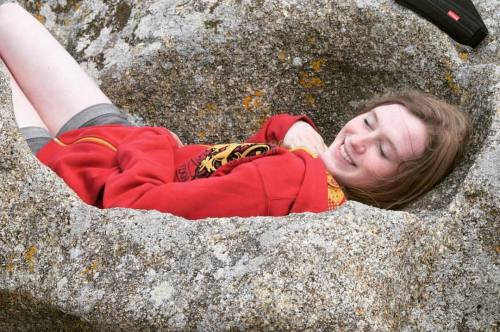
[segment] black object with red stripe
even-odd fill
[[[414,11],[435,25],[459,43],[473,47],[476,47],[487,35],[488,31],[480,15],[471,1],[467,0],[396,0],[396,3],[400,4]]]

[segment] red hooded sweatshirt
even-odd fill
[[[237,216],[245,217],[256,216],[278,216],[301,212],[320,212],[336,208],[347,200],[336,182],[327,172],[323,163],[318,157],[304,149],[289,150],[279,146],[289,128],[297,121],[301,120],[315,126],[307,116],[294,116],[282,114],[269,118],[259,131],[242,144],[194,145],[178,146],[170,131],[164,128],[152,127],[133,127],[118,125],[107,125],[82,128],[65,133],[47,144],[37,153],[37,157],[59,175],[78,195],[84,202],[102,208],[122,207],[138,209],[152,209],[191,219]]]

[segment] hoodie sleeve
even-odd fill
[[[259,171],[252,162],[242,164],[223,175],[183,182],[173,182],[173,175],[168,167],[172,153],[165,149],[166,140],[161,140],[157,135],[150,135],[139,140],[132,140],[120,146],[117,152],[117,159],[120,171],[109,177],[106,183],[103,195],[103,208],[121,207],[139,209],[152,209],[191,219],[197,219],[209,217],[248,216],[266,215],[268,211],[268,201],[265,194],[265,189]]]
[[[283,140],[286,134],[290,128],[295,122],[300,121],[304,121],[311,125],[315,129],[317,130],[317,128],[310,118],[304,115],[277,114],[269,118],[259,130],[258,132],[249,138],[248,138],[246,142],[251,143],[256,143],[263,142],[267,143],[280,144]]]

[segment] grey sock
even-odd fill
[[[68,131],[80,128],[98,125],[115,124],[132,125],[118,107],[113,104],[107,103],[102,103],[90,106],[76,114],[64,124],[56,135],[57,137]]]
[[[52,136],[50,134],[45,128],[37,127],[21,127],[20,130],[26,140],[29,147],[34,155],[45,145],[52,140]]]

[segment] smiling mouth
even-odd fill
[[[353,166],[357,166],[356,165],[351,158],[346,150],[345,145],[345,139],[344,142],[340,145],[339,149],[340,153],[340,156],[349,164]]]

